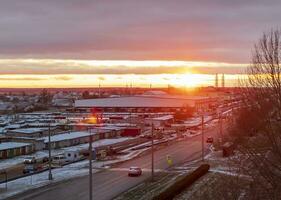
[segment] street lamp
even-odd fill
[[[222,119],[223,121],[222,112],[220,112],[219,117],[219,122],[220,136],[222,138],[222,142],[224,140],[223,133],[223,123]]]
[[[201,140],[202,144],[202,161],[204,161],[204,115],[202,112],[201,121],[201,130],[202,138],[201,136],[202,140],[202,142]]]
[[[155,180],[154,179],[154,125],[152,121],[151,139],[151,181]]]
[[[92,138],[91,129],[90,127],[89,143],[89,200],[92,200],[93,199],[92,194],[92,187],[93,183],[92,178]]]
[[[50,122],[49,124],[48,129],[48,143],[49,157],[48,163],[49,165],[49,170],[48,179],[51,180],[53,179],[52,174],[52,172],[51,169],[52,171],[51,167],[52,169],[51,162],[51,132],[50,128],[51,130],[50,126]]]

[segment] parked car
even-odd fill
[[[31,164],[36,163],[36,158],[34,156],[31,156],[24,158],[24,163],[27,164]]]
[[[214,140],[213,137],[208,137],[206,141],[208,143],[213,143]]]
[[[140,167],[130,167],[130,168],[128,172],[128,176],[140,176],[142,173],[142,171]]]
[[[32,163],[34,164],[25,164],[23,171],[24,174],[29,173],[34,173],[38,171],[42,170],[42,165],[37,163]]]

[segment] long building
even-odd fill
[[[5,159],[21,155],[24,155],[29,154],[35,151],[35,149],[34,145],[30,143],[12,142],[2,142],[4,143],[0,143],[0,159]]]
[[[184,97],[182,96],[163,95],[157,96],[141,96],[118,97],[106,98],[91,99],[81,100],[75,100],[75,109],[100,108],[106,110],[114,109],[116,111],[122,111],[122,109],[133,109],[140,111],[151,111],[155,110],[160,111],[167,111],[187,107],[192,107],[197,108],[203,105],[203,104],[210,103],[215,100],[212,98],[197,96]]]

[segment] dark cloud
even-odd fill
[[[5,58],[27,57],[38,58],[61,58],[84,59],[135,59],[140,60],[147,59],[196,60],[232,62],[248,62],[252,45],[263,31],[279,25],[281,14],[280,10],[281,0],[237,0],[233,1],[221,0],[152,0],[78,0],[27,0],[23,1],[15,0],[1,1],[0,12],[0,57]]]

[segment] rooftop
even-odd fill
[[[194,106],[196,101],[199,100],[206,99],[206,97],[183,97],[167,95],[164,95],[160,96],[136,96],[124,97],[102,98],[96,99],[76,100],[75,103],[75,107],[93,107],[104,108],[109,107],[107,108],[113,107],[120,108],[124,107],[131,108],[159,108],[163,107],[172,108],[178,108],[182,107],[186,105],[190,106]]]
[[[172,119],[175,117],[172,115],[166,115],[164,116],[153,118],[153,120],[163,121]]]
[[[23,147],[31,145],[30,143],[26,143],[14,142],[2,142],[4,143],[0,143],[0,151],[3,150],[5,150],[10,149]]]
[[[41,132],[46,131],[49,129],[47,128],[23,128],[19,129],[15,129],[10,131],[13,132],[20,133],[31,134]]]
[[[55,142],[67,140],[72,139],[78,138],[85,137],[89,136],[91,134],[88,132],[85,131],[81,132],[72,132],[51,136],[51,142]],[[48,143],[48,137],[43,137],[45,144],[46,143]],[[97,134],[94,132],[90,133],[93,134]]]

